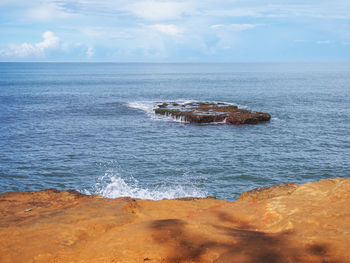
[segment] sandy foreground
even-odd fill
[[[98,196],[86,196],[74,191],[58,191],[51,189],[38,192],[12,192],[0,194],[0,262],[136,262],[242,262],[246,263],[305,262],[335,263],[350,262],[350,179],[329,179],[318,182],[301,185],[290,184],[268,188],[259,188],[252,191],[243,193],[238,201],[232,202],[212,198],[152,201],[127,198],[108,199]]]

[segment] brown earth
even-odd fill
[[[197,262],[288,263],[292,262],[329,263],[350,262],[350,179],[329,179],[323,181],[301,185],[290,184],[268,188],[260,188],[242,194],[238,201],[232,202],[210,198],[204,199],[186,198],[179,200],[150,201],[127,198],[109,199],[98,196],[86,196],[74,191],[58,191],[51,189],[38,192],[9,192],[0,195],[0,262],[126,262]]]
[[[268,121],[271,119],[271,115],[267,113],[261,112],[254,112],[247,110],[238,108],[237,106],[224,103],[217,103],[198,102],[194,103],[187,103],[183,104],[175,103],[165,103],[159,104],[157,108],[153,111],[157,114],[169,116],[175,119],[182,119],[184,122],[200,124],[217,123],[240,125],[243,124],[256,124]]]

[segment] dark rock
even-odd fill
[[[165,108],[169,105],[166,103],[162,103],[164,104],[159,104],[158,107],[161,108]]]
[[[220,102],[218,103],[213,103],[200,102],[196,103],[187,103],[183,104],[175,103],[167,103],[159,104],[157,108],[154,110],[156,114],[165,115],[184,122],[201,124],[216,123],[221,123],[238,125],[243,124],[257,124],[263,122],[269,121],[271,119],[271,115],[267,113],[259,112],[254,112],[244,109],[240,109],[236,106]]]

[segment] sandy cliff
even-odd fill
[[[37,192],[13,192],[0,194],[0,262],[167,262],[264,262],[268,263],[281,262],[350,262],[350,179],[331,179],[302,185],[291,184],[267,188],[259,188],[241,195],[240,199],[235,202],[212,199],[194,199],[151,201],[126,198],[108,199],[97,196],[86,196],[74,191],[64,191],[48,190]]]

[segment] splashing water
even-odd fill
[[[198,189],[192,185],[188,186],[180,185],[164,185],[150,189],[143,187],[139,186],[138,181],[132,177],[124,180],[119,174],[112,170],[110,170],[105,173],[105,175],[99,178],[99,182],[95,186],[94,193],[110,198],[127,197],[155,200],[170,199],[188,197],[205,197],[209,194]],[[91,191],[83,190],[87,194],[91,194]]]

